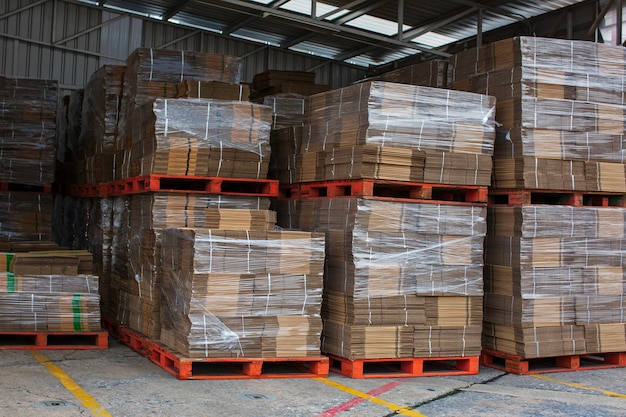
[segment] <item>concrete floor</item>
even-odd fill
[[[253,379],[198,381],[180,381],[114,339],[110,339],[110,349],[102,351],[41,351],[59,369],[60,374],[41,364],[31,351],[0,351],[0,417],[17,417],[130,416],[241,416],[345,416],[376,417],[399,415],[438,417],[447,416],[563,416],[571,417],[594,416],[621,417],[626,415],[626,368],[546,374],[541,377],[510,375],[484,366],[476,376],[379,379],[350,379],[331,373],[328,379]],[[72,392],[59,382],[67,374],[75,384]],[[367,401],[358,396],[369,392],[373,396]]]

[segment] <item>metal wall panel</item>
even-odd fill
[[[345,64],[331,62],[321,58],[218,35],[205,31],[172,25],[70,0],[0,0],[0,74],[6,76],[57,79],[66,92],[84,87],[92,73],[100,66],[106,64],[121,64],[134,49],[141,46],[146,47],[175,49],[232,55],[242,57],[242,81],[251,82],[255,74],[269,69],[278,70],[316,71],[318,84],[330,84],[334,88],[347,85],[365,76],[366,70]],[[25,9],[4,18],[1,15],[23,8]]]

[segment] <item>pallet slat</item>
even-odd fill
[[[428,358],[404,358],[382,359],[368,359],[352,360],[328,354],[331,362],[330,370],[350,378],[383,378],[441,376],[474,375],[479,373],[479,357],[450,357]]]
[[[626,352],[579,355],[572,355],[544,358],[538,358],[526,359],[516,355],[487,349],[483,349],[481,357],[481,364],[488,367],[519,375],[526,375],[546,373],[565,372],[581,370],[607,369],[626,366]]]

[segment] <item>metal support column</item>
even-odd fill
[[[477,47],[481,47],[483,42],[483,10],[482,8],[478,8],[477,13],[477,34],[476,43]]]

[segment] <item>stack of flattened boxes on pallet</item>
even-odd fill
[[[113,202],[113,288],[117,295],[112,301],[111,317],[189,357],[233,357],[320,356],[320,317],[324,246],[322,237],[307,233],[274,232],[275,214],[269,211],[269,198],[263,197],[216,195],[211,194],[154,192],[116,198]],[[269,138],[271,115],[269,107],[245,101],[244,87],[239,84],[239,63],[236,58],[184,52],[156,51],[138,50],[128,59],[119,143],[124,143],[121,176],[156,174],[182,176],[210,176],[265,180],[269,165]],[[182,243],[206,234],[220,238],[210,249]],[[169,99],[157,98],[159,87],[168,88],[170,83],[175,85],[175,95],[188,98]],[[290,244],[303,242],[294,253]],[[188,269],[194,262],[203,267]]]
[[[326,353],[351,360],[380,358],[479,356],[482,315],[483,238],[486,232],[486,204],[446,204],[439,201],[424,202],[393,201],[370,198],[339,197],[276,201],[281,226],[327,233],[327,250],[324,289],[322,350]],[[301,141],[296,140],[298,181],[302,185],[309,181],[343,179],[381,179],[427,182],[438,184],[477,185],[485,187],[489,184],[494,135],[493,116],[494,98],[475,94],[375,81],[355,85],[310,97]]]
[[[0,331],[62,331],[75,332],[100,330],[100,312],[97,276],[92,275],[92,255],[85,251],[58,251],[10,252],[0,252],[0,319]],[[30,249],[39,249],[36,245]],[[29,249],[24,246],[20,249]]]
[[[6,191],[0,192],[0,241],[52,241],[52,224],[53,200],[50,188],[55,178],[56,132],[57,96],[57,82],[48,80],[22,79],[0,77],[0,100],[2,107],[0,114],[0,149],[2,156],[0,163],[0,181],[12,184]],[[40,193],[39,188],[48,188]]]
[[[625,48],[589,42],[519,37],[465,52],[453,57],[456,87],[477,92],[487,92],[497,97],[497,121],[502,125],[495,148],[494,188],[542,190],[562,195],[564,191],[597,192],[621,198],[626,191],[624,177],[624,116],[623,82],[625,74]],[[528,205],[494,206],[489,209],[489,229],[486,248],[484,348],[531,358],[593,353],[621,352],[626,349],[625,321],[623,316],[624,270],[622,265],[624,237],[624,209],[616,207],[576,207],[560,205],[546,206],[530,201]]]

